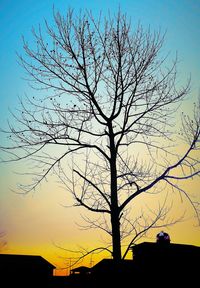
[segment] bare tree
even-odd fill
[[[76,206],[82,206],[100,216],[96,219],[84,218],[88,223],[88,228],[99,228],[107,232],[112,237],[112,256],[117,261],[123,258],[121,250],[121,239],[132,236],[130,244],[149,228],[154,226],[167,215],[169,206],[164,207],[166,197],[158,205],[158,210],[152,212],[150,202],[148,209],[152,217],[144,216],[144,211],[139,211],[138,217],[131,219],[130,209],[136,209],[134,205],[139,197],[153,197],[161,192],[170,196],[170,191],[177,192],[189,201],[198,215],[198,203],[179,185],[181,180],[190,178],[199,174],[199,163],[195,154],[199,149],[200,120],[198,107],[196,104],[193,120],[183,114],[181,119],[183,132],[176,131],[175,123],[179,106],[189,91],[189,82],[183,87],[177,87],[176,58],[172,63],[170,68],[166,68],[167,57],[162,56],[161,51],[164,37],[161,33],[143,29],[140,24],[133,32],[131,23],[121,11],[115,16],[95,19],[90,12],[81,13],[77,16],[69,9],[65,18],[58,13],[54,13],[54,27],[45,22],[46,31],[44,35],[41,28],[32,31],[34,42],[32,47],[24,40],[24,56],[19,55],[19,61],[27,73],[30,84],[34,89],[39,90],[38,95],[21,99],[21,110],[13,114],[15,124],[9,124],[8,135],[12,144],[1,148],[12,156],[8,161],[30,160],[36,164],[31,172],[33,181],[28,185],[21,185],[20,189],[27,193],[33,190],[52,173],[57,174],[73,195]],[[175,149],[177,143],[184,143],[184,153]],[[72,171],[72,177],[68,172],[69,165]],[[70,155],[73,163],[68,165]]]

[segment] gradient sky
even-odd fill
[[[200,0],[126,0],[120,1],[110,0],[102,1],[88,0],[74,1],[62,0],[53,1],[47,0],[0,0],[0,37],[1,41],[0,66],[0,88],[0,125],[4,127],[9,116],[8,108],[16,108],[19,96],[32,93],[26,82],[22,79],[24,72],[17,63],[16,51],[23,54],[21,36],[24,35],[27,40],[31,40],[31,28],[43,23],[45,19],[52,21],[52,6],[64,13],[69,6],[77,11],[81,8],[91,9],[94,15],[100,11],[117,11],[120,4],[122,12],[126,12],[128,16],[131,16],[133,25],[139,22],[145,27],[149,26],[153,29],[160,29],[167,32],[165,40],[164,51],[170,52],[172,56],[178,53],[179,63],[178,68],[180,83],[191,76],[191,93],[186,105],[188,108],[200,90]],[[5,238],[7,242],[5,253],[15,253],[40,254],[55,265],[65,266],[65,261],[62,257],[68,262],[71,256],[55,247],[54,242],[63,247],[70,248],[76,244],[83,246],[97,246],[101,244],[99,237],[92,231],[81,231],[74,223],[79,221],[80,213],[76,208],[67,209],[62,206],[68,204],[66,192],[59,188],[54,178],[43,185],[36,193],[25,196],[20,196],[11,192],[10,188],[12,188],[20,181],[20,177],[14,172],[23,168],[18,164],[5,165],[0,164],[0,231],[5,231]],[[200,230],[192,218],[183,223],[180,223],[168,230],[173,242],[200,245]],[[192,188],[198,190],[199,182],[190,184]]]

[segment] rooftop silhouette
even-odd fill
[[[199,272],[198,262],[200,258],[200,247],[192,245],[172,243],[168,234],[162,231],[156,236],[156,242],[144,242],[131,247],[133,258],[130,260],[122,260],[118,263],[111,259],[103,259],[92,267],[81,266],[71,269],[69,276],[53,276],[53,270],[55,267],[42,257],[35,255],[22,255],[0,254],[0,270],[1,280],[7,285],[4,287],[12,287],[13,278],[17,287],[21,287],[68,288],[89,288],[112,287],[115,283],[124,288],[130,286],[130,282],[142,283],[141,288],[145,285],[153,285],[156,287],[158,279],[164,280],[165,285],[174,286],[171,284],[178,281],[180,286],[188,283],[189,287],[196,282],[196,277]]]
[[[5,287],[12,287],[14,282],[17,287],[32,287],[38,285],[50,285],[51,279],[53,276],[53,269],[56,267],[50,263],[42,257],[37,255],[31,255],[9,254],[0,254],[0,268],[1,282],[5,283]]]

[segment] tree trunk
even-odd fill
[[[109,127],[110,145],[110,156],[111,154],[110,163],[110,170],[111,176],[110,180],[111,198],[111,216],[112,236],[113,259],[117,262],[120,262],[121,258],[121,243],[120,230],[119,209],[118,205],[117,184],[117,178],[116,157],[116,149],[114,139],[114,135],[112,125]]]
[[[120,231],[120,226],[118,213],[114,213],[116,212],[114,210],[111,214],[111,218],[112,232],[112,238],[113,254],[113,258],[116,262],[120,262],[121,258],[121,248]],[[114,208],[111,209],[115,210]]]

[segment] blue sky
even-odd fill
[[[178,53],[179,65],[178,64],[179,80],[182,85],[191,74],[191,97],[188,101],[193,101],[193,97],[197,96],[200,86],[200,0],[125,0],[121,1],[113,0],[75,0],[71,1],[67,0],[59,0],[55,1],[49,0],[0,0],[0,37],[1,41],[0,66],[0,98],[1,102],[0,107],[0,126],[4,126],[8,117],[8,107],[14,109],[17,107],[18,97],[32,93],[26,82],[21,78],[25,77],[24,72],[17,62],[16,52],[23,53],[21,36],[24,35],[27,40],[31,43],[31,28],[44,23],[44,19],[52,22],[52,9],[53,5],[63,14],[69,6],[77,11],[80,9],[87,9],[92,10],[93,14],[98,14],[100,10],[104,13],[117,11],[120,5],[122,11],[131,17],[133,25],[137,25],[138,21],[145,27],[150,26],[152,30],[156,29],[160,29],[167,32],[163,49],[164,53],[170,52],[170,57],[175,56],[176,52]],[[44,187],[43,192],[37,194],[33,201],[30,197],[20,200],[9,193],[9,184],[17,182],[17,178],[12,173],[12,166],[0,166],[0,229],[6,229],[10,251],[17,251],[17,247],[22,247],[24,243],[30,242],[31,249],[33,250],[33,245],[31,238],[35,240],[37,248],[54,236],[66,238],[68,218],[68,212],[59,209],[61,208],[54,205],[56,201],[62,203],[65,194],[60,194],[60,199],[55,201],[53,190],[57,186],[48,187],[51,191],[47,192]],[[195,242],[200,244],[200,234],[193,230],[194,235],[190,237],[189,233],[184,232],[185,240],[191,243]],[[43,230],[48,221],[51,225],[51,234],[45,236]],[[50,251],[43,256],[53,257]],[[39,221],[35,213],[42,215]],[[68,241],[75,241],[73,237],[71,239],[67,236]],[[180,241],[179,236],[175,236],[175,240]],[[32,226],[27,230],[31,220]],[[40,236],[35,237],[39,230]],[[57,215],[52,215],[52,209]],[[195,237],[199,237],[198,240],[194,241]]]
[[[24,35],[27,40],[31,41],[31,28],[43,23],[45,19],[52,20],[52,6],[63,12],[69,7],[73,8],[78,11],[80,9],[89,9],[98,14],[100,10],[106,13],[109,10],[113,12],[120,6],[122,11],[132,18],[133,25],[140,21],[143,26],[148,27],[149,24],[152,29],[157,29],[161,28],[162,31],[167,31],[165,45],[166,52],[170,51],[173,56],[177,51],[178,53],[180,64],[179,63],[180,75],[184,79],[191,74],[192,78],[193,90],[198,91],[199,87],[198,83],[200,72],[199,58],[200,44],[200,1],[196,0],[143,0],[139,1],[135,0],[131,0],[117,1],[113,0],[107,1],[101,0],[84,0],[80,1],[76,0],[71,1],[63,0],[51,1],[53,0],[21,0],[17,1],[11,0],[0,0],[0,32],[1,46],[0,61],[1,69],[0,73],[1,85],[0,98],[1,96],[1,106],[0,110],[2,117],[1,122],[5,122],[7,115],[6,109],[9,107],[15,106],[17,102],[17,97],[29,92],[25,81],[22,80],[23,72],[17,63],[16,51],[22,53],[22,45],[21,36]]]

